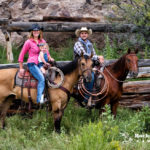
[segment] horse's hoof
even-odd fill
[[[54,131],[58,134],[61,134],[61,131],[60,130],[56,130]]]

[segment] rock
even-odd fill
[[[61,17],[61,18],[65,17],[65,19],[60,21],[67,21],[66,17],[70,18],[74,18],[72,17],[78,18],[91,18],[92,22],[97,21],[95,22],[99,21],[103,23],[107,21],[103,14],[106,14],[107,10],[106,11],[107,5],[103,5],[101,0],[63,0],[65,1],[55,0],[52,1],[48,0],[41,0],[43,1],[37,0],[1,0],[0,3],[0,18],[8,18],[14,21],[52,21],[51,16],[52,17]],[[18,39],[24,40],[20,37],[24,35],[22,32],[21,35],[17,35],[17,33],[12,33],[12,35],[16,36],[16,42],[14,37],[13,36],[14,40],[13,40],[16,44],[22,42]],[[0,41],[5,41],[4,36],[0,36]],[[79,19],[81,21],[88,21],[85,19],[85,20]],[[1,44],[5,45],[5,42],[1,42]],[[56,21],[55,18],[53,21]],[[77,21],[77,19],[74,20]],[[56,40],[57,42],[57,37]]]

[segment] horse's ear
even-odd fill
[[[93,53],[92,51],[90,58],[92,58],[94,54]]]
[[[81,57],[83,57],[83,53],[84,54],[82,50],[81,52]]]
[[[138,48],[136,48],[135,53],[136,55],[138,52]]]
[[[131,53],[131,49],[129,48],[128,47],[128,52],[126,53],[130,54]]]

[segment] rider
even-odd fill
[[[23,47],[20,53],[18,61],[19,61],[19,71],[21,75],[23,75],[25,70],[23,68],[23,62],[25,54],[28,53],[28,56],[27,65],[31,74],[38,80],[37,93],[37,103],[41,103],[40,104],[44,103],[44,93],[43,95],[45,84],[45,79],[43,75],[38,66],[38,58],[40,51],[39,47],[37,46],[41,43],[46,43],[44,39],[43,40],[43,35],[42,28],[37,24],[32,24],[32,25],[29,31],[30,31],[30,35],[28,40],[25,42]],[[48,56],[50,55],[49,52],[47,52]]]
[[[100,55],[101,56],[96,55],[95,48],[94,50],[93,45],[88,39],[89,36],[92,35],[92,31],[91,29],[87,29],[87,27],[81,27],[81,28],[76,30],[75,33],[78,38],[78,41],[75,43],[74,48],[74,57],[77,58],[75,57],[80,57],[82,51],[84,55],[86,55],[90,56],[92,52],[93,54],[92,60],[93,59],[94,61],[98,61],[97,60],[101,63],[104,63],[104,57]],[[92,81],[89,83],[85,83],[85,85],[87,89],[87,90],[91,92],[93,88],[94,84],[94,72],[92,72]],[[88,100],[89,100],[89,96],[85,95]],[[84,102],[87,103],[89,102],[85,99]]]
[[[53,63],[54,59],[49,55],[48,54],[48,50],[49,48],[47,43],[40,43],[39,45],[40,51],[38,59],[39,63],[38,65],[43,74],[45,75],[46,70],[45,69],[43,65],[49,66],[50,64],[47,62],[52,61]]]

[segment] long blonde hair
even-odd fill
[[[41,40],[43,39],[43,33],[40,29],[40,33],[38,39]],[[33,31],[31,31],[29,35],[29,39],[34,38],[33,33]]]

